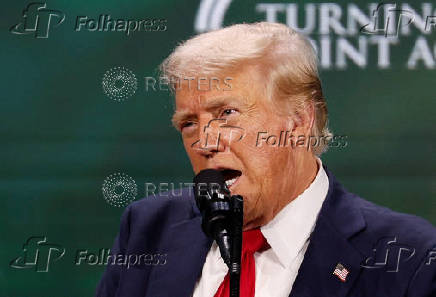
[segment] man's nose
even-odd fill
[[[204,155],[209,156],[215,153],[222,152],[226,150],[227,141],[222,126],[227,122],[223,119],[211,119],[200,122],[199,140],[196,148],[199,153]]]

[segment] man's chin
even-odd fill
[[[259,223],[256,223],[253,221],[249,222],[248,223],[243,225],[243,231],[245,231],[257,228],[261,226]]]
[[[244,213],[243,230],[244,231],[257,228],[261,226],[262,218],[259,217],[254,215],[252,212],[247,212],[247,214]]]

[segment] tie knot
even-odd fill
[[[249,253],[250,253],[254,254],[255,252],[264,250],[268,248],[269,248],[269,244],[267,242],[260,229],[251,229],[253,230],[244,231],[243,233],[242,250],[242,254]]]

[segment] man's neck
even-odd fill
[[[309,159],[307,159],[304,163],[300,165],[298,170],[301,174],[298,177],[298,179],[295,184],[296,186],[294,191],[288,195],[284,196],[284,197],[278,205],[278,209],[277,207],[274,211],[273,216],[274,217],[287,205],[294,200],[306,190],[312,183],[315,179],[319,170],[319,163],[316,157],[314,156]]]
[[[255,221],[253,221],[248,224],[244,226],[243,230],[247,230],[265,225],[271,221],[284,207],[294,200],[306,190],[312,183],[315,179],[319,170],[319,164],[317,158],[314,156],[312,156],[303,161],[296,167],[295,172],[298,172],[299,174],[295,180],[295,186],[293,191],[285,194],[276,205],[271,214],[267,217],[262,217]]]

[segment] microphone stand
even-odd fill
[[[224,201],[217,200],[218,194],[214,193],[205,213],[208,219],[204,219],[202,224],[203,230],[205,230],[206,234],[211,234],[216,241],[220,250],[221,255],[225,263],[229,267],[230,287],[229,297],[240,297],[240,282],[241,264],[242,242],[243,208],[243,198],[239,195],[225,195]]]
[[[230,263],[229,267],[230,285],[230,290],[229,297],[240,297],[240,283],[241,263],[242,241],[243,210],[243,200],[242,196],[238,195],[232,195],[230,202],[232,218],[231,231],[231,242]]]

